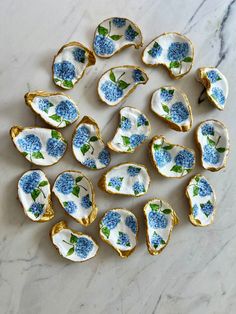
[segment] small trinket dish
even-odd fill
[[[52,126],[56,128],[63,128],[71,124],[76,121],[79,117],[79,112],[77,107],[74,101],[68,96],[63,93],[59,92],[54,93],[42,91],[36,91],[32,92],[28,92],[25,96],[25,101],[27,105],[47,123]]]
[[[179,79],[185,75],[191,70],[193,62],[194,54],[194,49],[192,44],[190,40],[186,37],[178,33],[173,32],[169,32],[161,35],[156,38],[149,43],[143,52],[142,59],[146,65],[155,67],[159,65],[162,65],[166,67],[171,77],[175,79]]]
[[[216,120],[210,119],[212,120],[207,120],[201,123],[198,127],[196,133],[196,140],[201,152],[201,161],[203,168],[214,172],[219,170],[225,167],[230,146],[229,141],[229,136],[227,128],[220,122]]]
[[[65,89],[72,89],[77,82],[82,78],[87,67],[91,66],[95,64],[96,60],[94,53],[79,42],[71,42],[61,47],[61,48],[58,52],[54,58],[53,63],[52,72],[53,70],[53,80],[56,85]]]
[[[96,55],[103,58],[109,58],[121,50],[130,46],[134,46],[137,49],[143,45],[142,40],[142,36],[141,31],[138,26],[131,21],[125,18],[114,17],[105,20],[98,25],[95,32],[93,43],[93,48]]]
[[[129,107],[125,107],[120,110],[120,120],[118,128],[117,127],[116,133],[112,140],[107,144],[110,149],[116,152],[129,153],[133,153],[136,149],[139,146],[147,139],[151,131],[150,123],[148,119],[142,112],[135,108]]]
[[[226,78],[217,68],[213,67],[202,67],[204,68],[199,68],[197,71],[197,80],[201,82],[204,86],[206,89],[206,93],[208,97],[209,100],[214,104],[217,109],[222,110],[224,109],[228,95],[228,89],[229,91],[228,82]]]
[[[123,163],[113,167],[104,174],[99,181],[98,184],[100,188],[108,193],[115,194],[125,195],[138,197],[146,193],[149,187],[150,182],[150,178],[147,170],[145,166],[143,165],[130,162],[126,162],[128,163]]]
[[[65,258],[74,262],[84,262],[96,256],[99,247],[95,241],[91,237],[87,235],[69,228],[65,221],[61,221],[54,225],[50,233],[50,235],[52,242],[58,251],[61,256]]]
[[[192,117],[192,112],[187,95],[173,87],[166,86],[158,89],[153,93],[151,101],[151,108],[154,113],[158,115],[161,119],[169,124],[171,128],[175,130],[184,132],[188,131],[191,127],[193,118]]]
[[[118,208],[116,209],[112,209],[106,212],[100,222],[100,236],[102,240],[112,246],[118,253],[122,258],[126,258],[135,250],[137,239],[138,227],[138,223],[137,219],[134,214],[130,211],[122,208]]]
[[[172,144],[167,142],[164,136],[156,136],[151,139],[150,145],[150,154],[152,162],[154,166],[158,171],[162,175],[166,177],[173,178],[180,178],[186,175],[194,168],[195,164],[195,154],[193,150],[189,148],[176,144]]]
[[[50,188],[50,184],[43,171],[39,170],[29,170],[22,175],[18,182],[18,197],[21,204],[24,210],[25,215],[33,221],[41,222],[45,222],[51,220],[54,216],[52,205]]]
[[[76,128],[72,137],[72,150],[75,157],[81,164],[93,170],[105,168],[109,165],[111,158],[109,150],[106,147],[102,139],[98,124],[91,117],[85,116],[79,123]]]
[[[98,210],[95,203],[95,195],[92,184],[84,174],[79,171],[75,171],[69,170],[63,172],[59,174],[54,183],[53,190],[54,193],[67,214],[68,214],[78,222],[83,225],[87,226],[92,223],[95,219],[97,215]]]
[[[11,128],[10,133],[12,139],[17,149],[27,160],[35,165],[46,166],[52,165],[58,162],[63,156],[67,148],[67,144],[61,133],[55,130],[46,128],[36,127],[25,127],[15,126]]]
[[[179,220],[175,212],[168,203],[162,200],[156,198],[151,200],[145,205],[144,210],[144,214],[146,225],[146,241],[148,250],[151,255],[155,255],[160,254],[167,245],[170,239],[173,227],[177,224]]]
[[[190,205],[190,213],[189,218],[191,223],[196,226],[203,226],[201,227],[207,226],[213,223],[215,212],[215,205],[216,201],[215,194],[212,187],[208,181],[203,175],[197,174],[190,181],[186,189],[186,195],[189,201]]]
[[[124,65],[125,66],[120,66],[112,68],[105,72],[101,77],[98,83],[98,94],[100,99],[105,103],[110,106],[114,106],[125,100],[136,88],[139,84],[147,84],[148,78],[144,70],[136,66]]]

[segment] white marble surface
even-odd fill
[[[95,27],[104,19],[111,16],[125,16],[137,22],[143,32],[145,45],[162,32],[178,31],[187,35],[194,42],[196,56],[193,70],[180,81],[172,81],[164,68],[152,69],[144,66],[150,78],[148,84],[137,89],[123,104],[134,106],[144,111],[151,120],[153,134],[164,134],[170,141],[195,147],[193,134],[197,124],[205,118],[218,118],[228,126],[231,137],[231,148],[236,146],[235,66],[236,26],[236,0],[198,0],[194,1],[158,0],[120,1],[100,0],[83,1],[71,0],[60,1],[55,0],[25,1],[8,0],[0,3],[0,55],[0,82],[1,100],[0,104],[1,134],[0,200],[1,204],[0,219],[0,253],[1,257],[0,280],[0,313],[40,314],[83,313],[178,313],[183,314],[210,313],[236,313],[236,272],[235,175],[235,149],[231,151],[226,169],[217,173],[211,173],[203,170],[198,163],[193,173],[202,172],[214,184],[218,203],[217,216],[213,225],[204,229],[193,227],[188,220],[188,202],[184,195],[184,189],[192,174],[180,180],[163,178],[154,170],[147,157],[147,143],[133,155],[112,154],[112,165],[128,160],[145,163],[150,170],[152,182],[148,194],[138,199],[108,195],[96,188],[96,197],[99,210],[98,219],[90,226],[85,229],[68,217],[69,225],[81,231],[85,230],[98,241],[100,248],[98,256],[87,263],[74,264],[60,257],[50,242],[48,234],[51,226],[65,216],[60,204],[54,199],[55,219],[49,223],[39,224],[29,221],[16,198],[16,184],[21,173],[30,169],[30,165],[13,147],[8,132],[12,124],[33,125],[44,125],[40,118],[36,117],[24,103],[23,95],[28,91],[36,89],[57,90],[51,81],[51,65],[53,56],[60,47],[69,41],[77,40],[91,47]],[[104,139],[109,141],[116,128],[119,107],[107,107],[99,101],[96,92],[96,84],[100,75],[110,67],[125,64],[136,64],[142,66],[140,55],[141,51],[130,48],[108,60],[97,59],[96,65],[90,68],[80,83],[68,94],[78,101],[82,115],[91,115],[101,126]],[[140,222],[139,242],[136,251],[127,260],[123,260],[107,245],[98,238],[98,222],[104,211],[113,207],[125,207],[133,210]],[[145,203],[152,197],[163,198],[170,202],[180,218],[180,224],[175,228],[169,245],[160,256],[150,256],[146,250],[142,209]],[[183,89],[189,97],[194,115],[194,124],[192,130],[186,134],[173,131],[150,111],[150,98],[152,91],[164,84],[172,84]],[[225,111],[220,112],[206,101],[197,103],[203,87],[194,80],[195,71],[199,66],[216,66],[227,76],[230,86],[230,92]],[[61,162],[44,170],[52,183],[58,173],[66,169],[76,169],[84,171],[92,180],[95,186],[103,171],[92,172],[80,167],[69,150]],[[74,125],[66,129],[63,133],[69,141]]]

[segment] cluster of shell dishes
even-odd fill
[[[79,119],[79,111],[75,102],[63,92],[33,91],[25,94],[25,103],[51,127],[50,128],[13,126],[10,131],[11,138],[18,151],[31,163],[38,166],[49,166],[58,162],[66,152],[67,143],[58,129],[65,128]],[[123,49],[133,46],[138,49],[143,45],[141,32],[138,26],[128,19],[115,17],[104,20],[96,29],[93,41],[93,51],[78,42],[71,42],[64,45],[53,58],[52,77],[55,84],[64,89],[72,89],[85,73],[87,67],[95,65],[96,57],[109,58]],[[72,150],[75,158],[83,166],[95,171],[108,167],[111,159],[110,151],[121,153],[134,153],[142,143],[148,140],[150,133],[150,122],[146,115],[136,108],[125,106],[120,111],[120,119],[114,136],[108,143],[104,143],[98,125],[95,120],[85,115],[76,126],[72,135]],[[59,174],[55,180],[52,190],[67,214],[85,227],[96,219],[98,209],[95,202],[95,193],[91,181],[80,171],[68,170]],[[155,67],[163,64],[172,79],[179,79],[188,73],[191,69],[194,57],[194,49],[190,39],[180,34],[172,32],[162,34],[151,41],[142,52],[142,60],[145,65]],[[50,184],[44,172],[38,168],[24,173],[18,181],[18,195],[25,214],[34,222],[47,222],[54,217]],[[149,155],[155,169],[163,176],[170,178],[182,178],[193,170],[196,158],[194,150],[168,141],[164,136],[155,135],[149,142]],[[138,231],[138,220],[132,212],[123,208],[116,208],[106,211],[99,224],[99,231],[101,239],[113,247],[121,257],[127,257],[135,250]],[[146,84],[149,78],[142,68],[132,65],[120,65],[106,71],[99,79],[97,93],[102,102],[109,106],[114,106],[123,101],[141,84]],[[171,86],[162,86],[153,93],[151,100],[151,110],[173,129],[180,132],[187,132],[192,126],[193,119],[190,103],[185,93]],[[135,197],[143,196],[148,190],[150,183],[149,173],[144,165],[130,162],[125,162],[108,169],[101,177],[98,185],[107,193]],[[196,131],[196,139],[203,168],[212,171],[218,171],[225,167],[229,149],[229,138],[227,128],[218,120],[207,120],[200,123]],[[169,241],[173,227],[178,223],[178,217],[170,204],[163,200],[156,198],[149,201],[144,208],[144,219],[146,227],[146,239],[148,251],[154,255],[159,254],[166,246]],[[62,256],[72,261],[80,262],[85,261],[95,256],[98,250],[98,245],[90,236],[69,228],[63,220],[54,225],[50,233],[52,242]],[[186,193],[190,206],[189,220],[193,225],[202,227],[210,225],[214,221],[216,201],[213,187],[203,175],[197,173],[190,181],[186,188]],[[216,67],[202,67],[197,70],[197,79],[203,84],[210,103],[220,110],[224,109],[228,94],[228,84],[226,78]]]

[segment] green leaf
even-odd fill
[[[194,59],[190,57],[186,57],[182,60],[185,62],[192,62],[193,60]]]
[[[76,181],[76,183],[80,182],[83,178],[83,176],[78,176],[80,177],[77,177],[75,181]]]
[[[55,130],[52,130],[51,133],[52,138],[59,139],[61,138],[61,136],[59,132]]]
[[[162,245],[166,244],[166,243],[162,238],[161,243]]]
[[[147,127],[149,124],[149,123],[146,119],[145,124]]]
[[[170,209],[165,209],[161,211],[165,214],[169,214],[173,211]]]
[[[168,90],[168,93],[172,95],[174,94],[174,90]]]
[[[159,48],[160,46],[156,41],[153,46],[155,48]]]
[[[57,78],[54,78],[55,83],[56,82],[60,82],[61,80]]]
[[[70,241],[70,243],[76,243],[78,239],[78,237],[73,234],[71,234]]]
[[[116,80],[114,72],[111,70],[109,76],[111,81],[116,82]]]
[[[63,80],[63,86],[69,88],[67,89],[73,88],[74,84],[73,85],[72,81],[65,80],[64,82]]]
[[[34,152],[32,153],[32,157],[36,159],[44,159],[44,158],[43,154],[39,151],[38,152]]]
[[[44,180],[45,181],[41,181],[39,185],[39,187],[43,187],[47,185],[48,185],[48,181]]]
[[[226,148],[222,147],[217,148],[215,149],[220,153],[221,153],[225,152]]]
[[[209,145],[211,146],[215,146],[216,145],[215,141],[211,140],[207,135],[207,140]]]
[[[180,66],[180,62],[176,61],[171,61],[173,62],[170,62],[169,68],[171,69],[172,68],[179,68]]]
[[[108,29],[100,25],[98,27],[98,31],[99,35],[101,35],[106,36],[108,33]]]
[[[31,196],[34,201],[35,201],[40,194],[42,192],[38,189],[34,189],[31,193]]]
[[[200,178],[200,176],[196,176],[195,179],[196,182],[199,182]]]
[[[120,39],[123,35],[111,35],[113,36],[109,36],[112,40],[116,41]]]
[[[163,144],[154,144],[154,150],[158,150],[161,149],[162,145]]]
[[[26,152],[22,152],[23,156],[27,157],[26,156],[29,154]]]
[[[163,149],[167,150],[171,150],[174,146],[175,145],[166,145],[168,146],[164,146]]]
[[[110,231],[106,226],[101,229],[102,232],[106,237],[108,240],[110,233]]]
[[[127,146],[130,144],[130,138],[126,136],[122,136],[123,143],[126,147]]]
[[[167,113],[171,112],[170,111],[168,106],[164,104],[162,104],[162,106],[163,110]]]
[[[80,149],[83,155],[85,155],[88,150],[90,149],[90,145],[88,144],[84,144]]]
[[[118,82],[118,87],[123,90],[124,89],[125,89],[131,84],[124,82],[126,81],[120,80]]]
[[[129,241],[127,244],[126,242],[126,247],[130,247],[131,246]]]
[[[79,197],[80,189],[80,187],[78,186],[74,186],[72,192],[72,194],[76,196],[77,197]]]
[[[74,247],[73,247],[69,249],[66,256],[69,256],[73,254],[74,252]]]
[[[222,79],[219,75],[217,78],[217,81],[222,80]]]
[[[71,122],[66,120],[64,120],[64,121],[66,125],[67,126],[71,124]]]
[[[98,137],[94,136],[92,136],[89,141],[92,142],[94,142],[98,140]]]
[[[193,196],[197,196],[199,192],[199,188],[196,184],[193,189]]]
[[[66,207],[68,204],[68,202],[63,202],[63,206]]]
[[[177,173],[182,173],[183,169],[182,166],[175,165],[169,170],[172,171],[173,171]]]
[[[152,211],[159,211],[157,210],[161,207],[157,204],[150,204],[150,207]]]

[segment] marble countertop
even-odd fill
[[[236,257],[235,190],[236,130],[235,82],[236,0],[211,0],[183,1],[169,0],[111,1],[105,0],[95,1],[59,0],[21,1],[1,1],[0,8],[0,40],[1,44],[0,75],[1,100],[0,104],[1,134],[0,200],[1,204],[0,219],[0,300],[1,313],[16,314],[115,313],[162,313],[167,314],[236,313]],[[146,164],[151,173],[152,182],[148,194],[138,199],[108,195],[96,187],[102,171],[92,172],[81,167],[68,150],[62,162],[44,170],[52,183],[58,173],[66,169],[81,169],[94,183],[99,210],[98,219],[86,229],[67,217],[70,226],[81,231],[86,231],[98,241],[100,250],[96,258],[81,264],[72,263],[60,257],[50,241],[48,233],[53,224],[66,216],[57,200],[53,199],[56,216],[51,222],[40,224],[31,222],[24,214],[16,196],[16,186],[19,176],[32,167],[15,149],[8,134],[10,127],[16,123],[25,126],[44,125],[40,118],[36,117],[24,103],[24,94],[29,90],[42,89],[52,91],[56,89],[51,80],[51,65],[53,56],[62,45],[75,39],[91,47],[94,31],[99,22],[110,16],[125,16],[136,22],[143,32],[145,45],[162,32],[177,31],[188,36],[195,46],[195,63],[190,73],[179,81],[172,81],[164,68],[148,68],[141,63],[141,51],[130,48],[107,60],[97,59],[96,65],[88,69],[83,79],[68,94],[78,101],[81,115],[91,115],[100,125],[104,140],[109,140],[117,125],[119,106],[112,108],[104,105],[97,99],[96,86],[99,76],[110,67],[125,64],[143,65],[150,78],[149,83],[137,89],[122,105],[131,105],[144,111],[151,120],[152,134],[163,134],[172,142],[196,148],[193,136],[197,123],[208,118],[215,118],[226,124],[230,132],[231,151],[226,169],[216,173],[203,170],[198,162],[192,174],[200,172],[206,175],[214,185],[217,197],[217,214],[214,224],[206,228],[193,228],[188,219],[188,202],[183,193],[191,174],[179,180],[163,178],[155,171],[147,157],[147,143],[133,155],[112,154],[112,165],[129,160]],[[125,207],[134,211],[140,222],[139,241],[135,252],[126,260],[121,259],[113,250],[98,237],[98,222],[105,210],[113,207]],[[194,117],[194,127],[186,134],[173,131],[150,111],[150,97],[153,91],[164,84],[171,84],[184,90],[190,98]],[[174,229],[170,243],[160,256],[149,256],[146,246],[142,209],[145,203],[153,197],[160,197],[170,202],[180,218],[180,224]],[[229,80],[230,92],[225,111],[220,112],[201,97],[202,87],[195,79],[195,70],[201,66],[218,66]],[[66,139],[70,140],[74,126],[69,126],[63,133]]]

